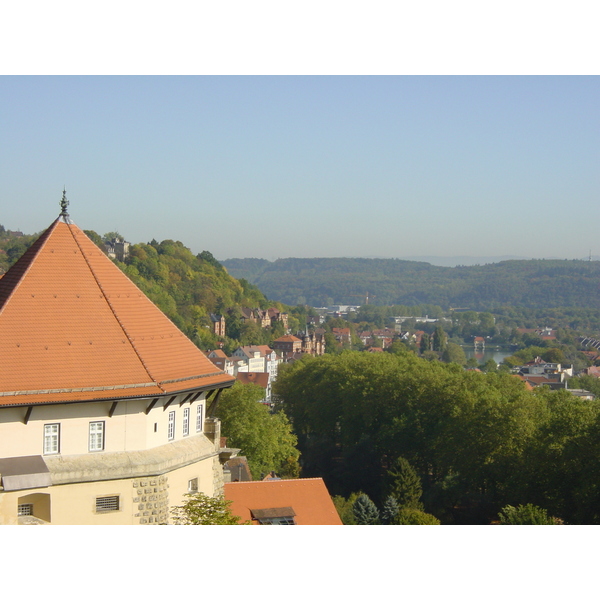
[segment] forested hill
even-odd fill
[[[256,285],[270,298],[290,305],[307,304],[314,306],[337,304],[364,304],[368,293],[370,305],[406,305],[431,304],[445,307],[467,307],[474,310],[488,310],[508,305],[530,308],[574,307],[600,308],[600,261],[562,260],[513,260],[480,266],[438,267],[428,263],[395,259],[325,258],[301,259],[287,258],[271,262],[260,259],[230,259],[221,261],[231,275],[244,278]]]

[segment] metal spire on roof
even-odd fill
[[[62,198],[60,202],[61,212],[59,216],[62,217],[65,222],[68,222],[69,216],[67,209],[69,203],[66,197],[66,190],[64,187]]]

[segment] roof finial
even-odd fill
[[[69,217],[69,215],[67,211],[67,207],[69,203],[66,197],[66,188],[64,188],[62,198],[60,202],[61,211],[60,215],[65,221],[66,222]]]

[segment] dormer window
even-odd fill
[[[296,525],[294,518],[296,514],[292,507],[280,507],[279,508],[263,509],[252,509],[251,512],[252,518],[258,521],[262,525]]]

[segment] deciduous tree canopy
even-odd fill
[[[534,503],[569,523],[600,523],[600,500],[595,487],[600,477],[600,404],[580,400],[563,391],[541,389],[530,393],[519,379],[508,374],[465,371],[460,365],[426,361],[412,354],[347,352],[337,355],[307,358],[282,368],[274,389],[292,422],[303,459],[303,476],[323,476],[331,493],[346,496],[361,489],[381,506],[387,492],[384,486],[387,473],[400,455],[410,462],[422,480],[424,508],[446,522],[490,523],[503,506]]]
[[[240,449],[242,455],[247,457],[253,478],[257,479],[273,470],[283,477],[291,478],[299,476],[299,468],[298,464],[299,452],[296,447],[296,437],[292,432],[288,417],[282,412],[272,414],[267,406],[260,403],[265,390],[256,384],[244,384],[237,382],[232,388],[223,391],[215,414],[222,421],[222,435],[228,438],[228,447]]]

